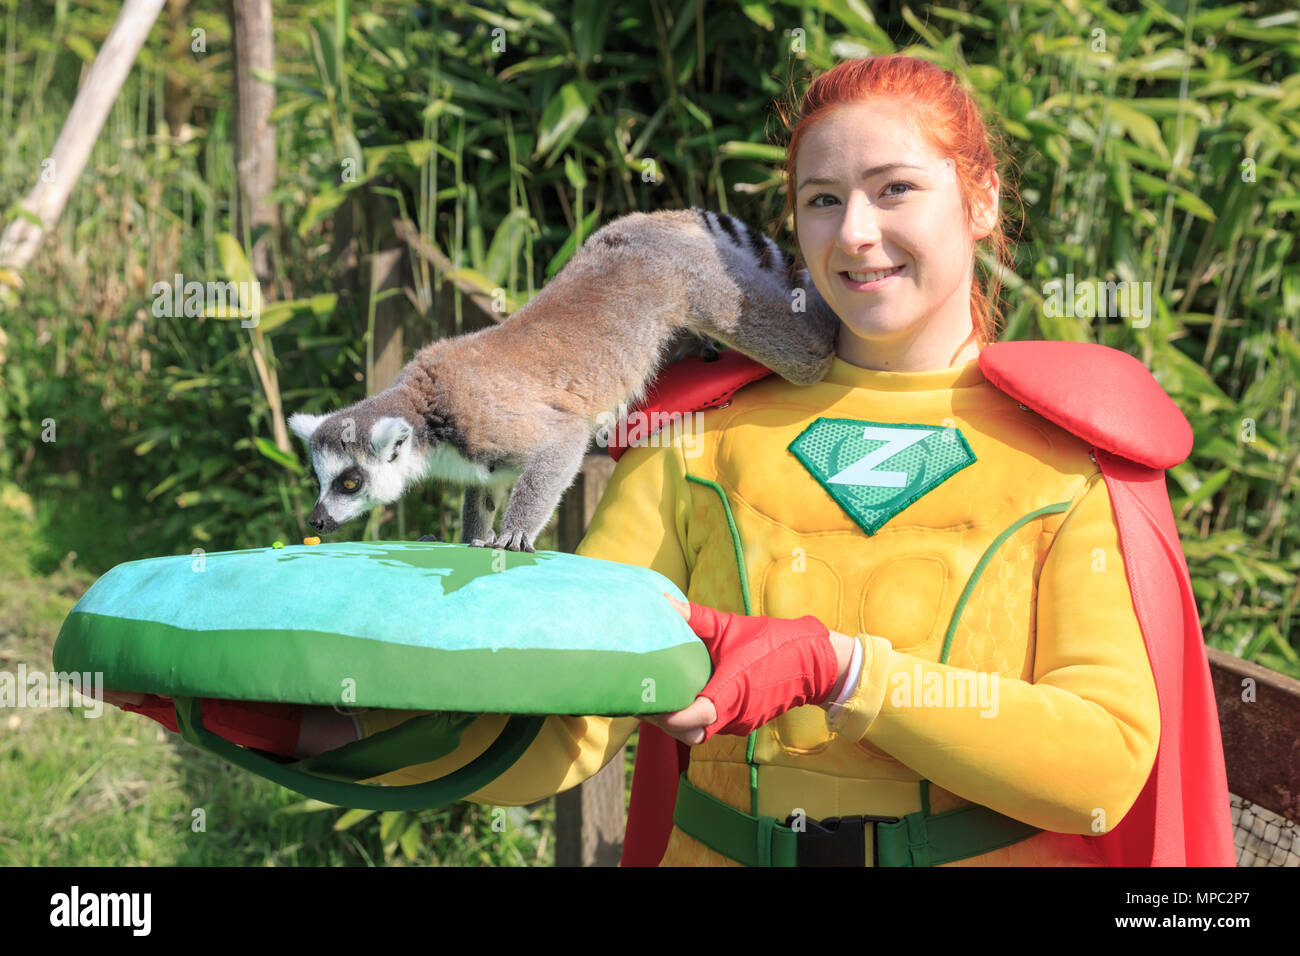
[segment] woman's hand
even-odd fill
[[[744,735],[798,705],[823,704],[840,690],[852,654],[853,638],[830,631],[812,615],[790,619],[729,614],[692,603],[688,605],[664,594],[707,646],[713,665],[713,676],[693,703],[681,711],[641,718],[691,746],[701,743],[716,733]]]
[[[137,707],[143,704],[149,695],[133,692],[121,692],[108,688],[102,688],[102,700],[107,703],[120,708],[124,704],[130,704]]]

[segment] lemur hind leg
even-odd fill
[[[573,482],[581,467],[582,459],[590,440],[590,431],[585,422],[578,422],[561,436],[542,448],[528,461],[510,495],[500,531],[495,534],[489,529],[482,539],[470,541],[472,545],[516,551],[533,552],[535,539],[555,511],[565,491]]]
[[[465,488],[461,514],[462,522],[461,543],[472,543],[484,539],[491,534],[500,492],[495,488],[470,485]]]

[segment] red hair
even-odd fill
[[[975,201],[998,170],[1001,145],[987,126],[973,97],[952,73],[926,61],[900,54],[892,54],[845,61],[813,80],[797,110],[797,122],[790,123],[791,107],[777,104],[787,129],[793,129],[787,148],[786,202],[781,221],[794,221],[796,183],[795,168],[800,142],[811,126],[837,106],[883,97],[905,105],[917,129],[938,153],[952,159],[963,206],[969,219]],[[1010,244],[1003,229],[1004,203],[999,203],[993,230],[976,244],[987,248],[999,266],[996,272],[986,269],[988,286],[980,278],[979,259],[970,294],[972,322],[981,346],[996,340],[1002,317],[999,301],[1001,269],[1011,269]],[[1003,181],[999,193],[1015,197],[1015,187]]]

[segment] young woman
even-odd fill
[[[1117,516],[1095,452],[1111,447],[1104,436],[1088,441],[1059,424],[1071,415],[1039,414],[987,378],[979,356],[996,338],[997,292],[975,278],[975,249],[982,242],[1004,263],[1003,186],[979,109],[952,74],[918,59],[889,56],[845,62],[813,82],[789,145],[787,199],[800,252],[819,291],[842,319],[834,367],[820,384],[800,389],[771,376],[737,390],[725,406],[709,409],[690,459],[681,446],[633,447],[624,452],[578,553],[655,568],[690,596],[678,609],[711,649],[715,675],[692,706],[642,723],[623,864],[1085,865],[1162,862],[1233,863],[1217,723],[1181,748],[1164,748],[1180,717],[1131,592]],[[492,804],[532,803],[587,779],[620,750],[638,724],[634,718],[553,717],[514,767],[469,799]],[[311,710],[293,752],[312,754],[397,725],[411,712],[370,710],[351,721],[327,710]],[[452,755],[377,779],[392,785],[436,779],[466,764],[489,746],[505,718],[487,714],[471,726]],[[1181,752],[1189,771],[1207,776],[1206,792],[1173,791]],[[1208,686],[1202,646],[1188,673]],[[1117,831],[1141,796],[1141,813]]]

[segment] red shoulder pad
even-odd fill
[[[1193,433],[1188,420],[1139,360],[1120,350],[1096,344],[1059,341],[1016,341],[993,343],[982,350],[978,359],[981,370],[991,384],[1047,419],[1098,448],[1146,466],[1163,470],[1184,461],[1192,450]]]
[[[684,359],[662,369],[647,391],[644,399],[632,408],[610,437],[609,450],[611,457],[617,462],[629,444],[619,441],[633,431],[640,442],[654,433],[671,415],[688,413],[726,404],[741,387],[773,374],[771,370],[740,352],[729,349],[721,352],[716,360],[708,361],[695,357]],[[643,434],[627,426],[627,419],[635,415],[644,416],[653,426]]]

